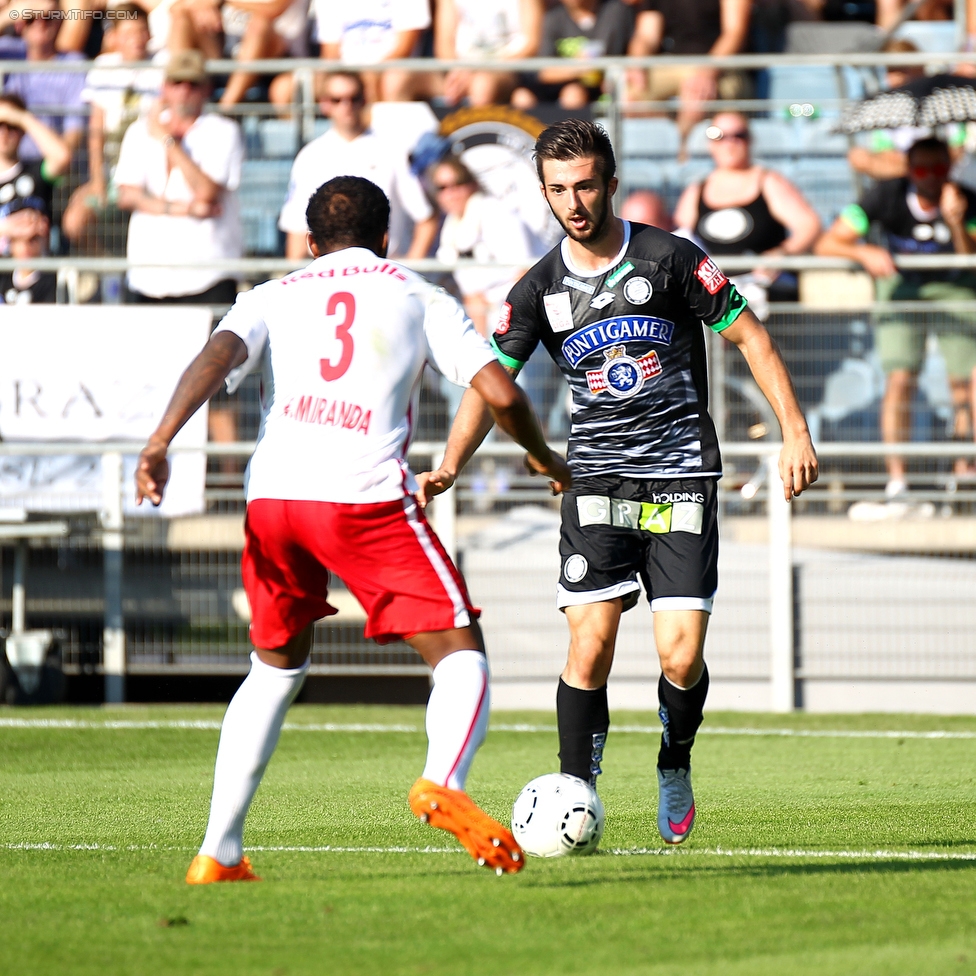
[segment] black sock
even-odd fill
[[[556,704],[560,748],[559,752],[561,772],[569,773],[595,785],[597,776],[602,772],[600,765],[609,724],[609,716],[606,685],[596,690],[577,689],[568,685],[560,678],[557,690]]]
[[[660,769],[689,769],[691,749],[703,718],[702,711],[709,685],[709,675],[706,665],[698,681],[691,689],[678,689],[662,675],[659,680],[660,719],[664,727],[657,764]]]

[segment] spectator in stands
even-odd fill
[[[817,254],[855,259],[876,279],[877,296],[880,301],[949,300],[976,300],[976,274],[967,270],[897,271],[892,254],[976,254],[976,194],[948,180],[951,165],[948,147],[940,140],[928,138],[916,142],[908,151],[909,176],[880,182],[861,197],[860,202],[847,206],[815,248]],[[976,366],[976,323],[968,313],[939,312],[931,314],[919,313],[911,319],[901,313],[881,313],[875,326],[875,347],[887,377],[880,418],[882,438],[887,444],[910,440],[910,411],[918,373],[923,363],[927,331],[936,331],[949,378],[955,410],[954,437],[967,440],[973,435],[969,408],[970,376]],[[886,458],[889,481],[885,492],[890,500],[907,491],[905,460],[893,455]],[[865,242],[873,223],[885,234],[887,247]]]
[[[72,154],[79,145],[84,133],[85,121],[81,96],[84,80],[83,74],[52,71],[13,73],[8,76],[4,91],[20,95],[28,109],[56,106],[67,109],[67,114],[59,115],[38,114],[38,118],[57,134],[62,135]],[[25,5],[19,21],[28,61],[56,61],[80,60],[83,56],[75,52],[59,53],[55,47],[62,20],[50,16],[51,12],[58,10],[57,0],[31,0],[30,5]],[[21,158],[25,160],[43,159],[44,152],[28,134],[20,148]]]
[[[632,14],[620,0],[562,0],[545,13],[539,57],[581,58],[625,55],[632,32]],[[538,73],[537,79],[527,78],[524,84],[513,93],[512,104],[521,109],[530,110],[539,102],[557,102],[566,109],[580,109],[602,95],[603,74],[599,71],[582,72],[572,69],[546,69]]]
[[[455,105],[465,99],[473,106],[482,106],[507,102],[517,83],[517,75],[513,72],[489,72],[476,70],[476,63],[485,59],[506,60],[534,56],[539,50],[545,6],[543,0],[438,0],[435,18],[435,54],[440,59],[470,61],[473,68],[450,71],[443,80],[443,95],[449,105]]]
[[[122,65],[146,60],[149,37],[148,18],[142,9],[132,4],[123,4],[115,9],[116,19],[111,21],[105,38],[111,51],[95,59],[95,67],[87,74],[81,98],[91,106],[88,136],[89,180],[73,193],[62,217],[62,229],[71,242],[79,243],[92,232],[99,214],[104,215],[108,206],[116,209],[114,174],[123,137],[130,124],[148,111],[159,94],[163,78],[163,69],[120,69]],[[83,250],[92,251],[89,243]]]
[[[468,167],[457,156],[449,155],[433,166],[430,176],[440,210],[445,214],[436,257],[446,264],[469,258],[484,262],[528,267],[534,260],[529,233],[517,214],[510,211],[499,201],[486,196]],[[493,330],[502,303],[520,274],[510,268],[458,269],[454,274],[466,310],[479,332],[487,337]]]
[[[198,49],[209,58],[229,57],[243,61],[288,56],[304,56],[307,52],[307,24],[309,0],[176,0],[169,8],[170,25],[167,46],[171,52]],[[257,82],[259,76],[245,72],[233,72],[219,101],[222,106],[235,105],[242,101],[248,89]]]
[[[309,198],[321,184],[338,175],[355,175],[371,180],[387,194],[391,205],[389,252],[391,256],[425,257],[433,245],[437,232],[438,221],[418,179],[411,172],[403,149],[374,133],[366,127],[364,86],[359,74],[338,72],[327,77],[322,108],[332,121],[330,130],[304,147],[295,158],[286,199],[279,218],[279,228],[287,234],[286,256],[296,262],[308,256],[305,213]],[[407,243],[406,222],[408,217],[414,223],[412,239]]]
[[[134,262],[186,259],[188,268],[134,268],[127,273],[131,301],[140,302],[232,304],[236,296],[236,280],[225,271],[206,266],[210,260],[242,256],[242,230],[236,193],[240,180],[244,152],[238,124],[218,114],[201,114],[211,88],[201,52],[186,51],[173,54],[168,64],[161,96],[147,116],[130,124],[123,138],[115,174],[120,209],[132,211],[128,233],[127,256]]]
[[[410,58],[419,54],[422,36],[431,26],[429,0],[362,0],[351,8],[340,0],[313,0],[322,58],[347,64],[380,64],[386,61]],[[398,101],[434,95],[433,78],[429,74],[387,70],[367,73],[363,77],[368,101]],[[272,99],[280,104],[291,101],[290,85],[287,98],[283,99],[277,81]],[[320,84],[324,84],[325,78],[320,76]]]
[[[687,236],[693,236],[709,254],[752,254],[768,256],[793,255],[809,252],[821,232],[819,217],[796,186],[779,173],[755,164],[751,158],[751,137],[748,118],[734,111],[716,114],[706,132],[715,168],[703,182],[690,184],[680,197],[675,212],[675,224]],[[760,308],[767,298],[766,290],[777,300],[796,300],[796,278],[792,275],[758,268],[738,284]]]
[[[9,253],[12,258],[26,259],[44,256],[49,252],[50,225],[45,202],[39,197],[29,196],[25,198],[17,198],[0,208],[0,223],[6,228],[5,232],[9,241]],[[37,271],[24,266],[9,272],[0,273],[0,304],[56,303],[57,277],[55,273]]]
[[[22,98],[13,92],[2,92],[0,96],[0,206],[6,206],[24,198],[41,199],[45,215],[50,215],[54,182],[67,170],[70,163],[70,151],[65,141],[26,109]],[[27,135],[31,136],[35,145],[39,146],[43,155],[42,159],[22,160],[19,154],[20,148]],[[0,219],[0,239],[11,236],[5,219]]]
[[[916,141],[932,135],[931,129],[904,127],[896,130],[878,130],[870,134],[870,146],[856,146],[849,149],[848,160],[853,170],[879,180],[907,177],[908,169],[906,150]],[[890,90],[900,88],[917,78],[924,76],[924,65],[909,66],[887,66],[886,71],[886,87]],[[906,40],[893,38],[888,40],[882,48],[882,53],[913,53],[918,51],[916,45]]]
[[[622,219],[657,227],[670,232],[674,229],[674,224],[664,202],[658,194],[648,190],[638,190],[631,193],[621,207],[619,215]]]
[[[748,36],[751,0],[643,0],[639,5],[629,52],[633,57],[657,54],[725,56],[743,52]],[[681,101],[677,121],[683,141],[693,126],[704,117],[700,104],[713,98],[732,99],[748,97],[752,91],[750,81],[746,73],[705,68],[673,67],[652,70],[649,75],[639,69],[629,74],[631,97],[658,101],[678,96]]]

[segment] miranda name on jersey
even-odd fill
[[[283,408],[283,415],[299,422],[339,427],[368,434],[371,410],[364,411],[361,406],[343,401],[338,401],[309,395],[298,397],[286,403]]]

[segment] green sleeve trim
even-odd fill
[[[52,177],[49,173],[46,159],[42,160],[40,167],[40,174],[45,181],[52,185],[56,185],[61,182],[62,177]]]
[[[498,346],[493,335],[490,339],[490,344],[498,360],[502,365],[512,369],[520,370],[525,365],[524,362],[518,360],[504,353]]]
[[[885,130],[875,130],[871,133],[869,141],[870,143],[869,147],[872,152],[878,153],[888,151],[895,149],[894,141],[889,131]]]
[[[728,328],[748,306],[746,301],[737,290],[734,285],[730,285],[730,290],[729,299],[725,315],[717,322],[709,326],[711,330],[717,333],[721,332]]]
[[[968,219],[965,224],[965,229],[968,233],[972,234],[976,234],[976,219]]]
[[[848,204],[840,213],[840,218],[851,227],[860,238],[866,236],[870,227],[870,221],[864,209],[858,204]]]

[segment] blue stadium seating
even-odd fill
[[[253,159],[244,161],[239,197],[244,234],[244,248],[246,254],[276,254],[280,252],[277,219],[286,194],[292,162],[292,158],[278,159]]]

